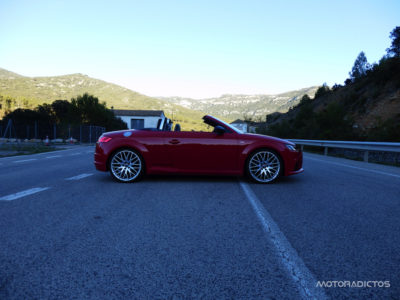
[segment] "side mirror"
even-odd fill
[[[223,135],[226,131],[225,128],[219,125],[218,125],[214,127],[214,132],[219,135]]]

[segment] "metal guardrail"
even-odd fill
[[[289,139],[289,140],[301,146],[302,150],[304,145],[320,147],[324,147],[324,154],[327,155],[328,153],[328,148],[340,148],[360,150],[364,150],[364,161],[368,162],[369,152],[370,151],[396,152],[400,152],[400,143],[382,142],[369,142],[347,141],[341,141],[319,140],[311,140],[293,139]]]

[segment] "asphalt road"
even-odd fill
[[[400,169],[396,168],[310,154],[305,154],[303,174],[285,178],[272,185],[253,184],[239,178],[221,177],[153,176],[133,184],[115,183],[107,173],[97,172],[93,165],[93,147],[75,147],[69,150],[0,159],[0,299],[306,299],[310,298],[355,299],[400,299]]]

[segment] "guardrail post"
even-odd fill
[[[301,150],[303,153],[304,149],[304,145],[301,145]]]
[[[364,154],[364,162],[368,162],[369,156],[369,151],[365,151]]]
[[[328,154],[328,147],[325,147],[324,150],[324,155],[327,156]]]

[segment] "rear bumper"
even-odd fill
[[[108,170],[107,165],[107,157],[98,142],[96,145],[96,148],[94,156],[94,163],[95,167],[98,171],[102,171],[106,172]]]

